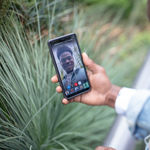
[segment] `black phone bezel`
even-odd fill
[[[87,72],[84,64],[83,61],[81,53],[81,49],[80,49],[76,34],[74,33],[70,33],[72,34],[69,34],[55,38],[48,41],[49,50],[52,58],[53,63],[55,67],[55,68],[58,78],[61,88],[62,86],[62,91],[65,98],[69,100],[84,93],[88,92],[91,88],[91,87],[88,76],[87,77]],[[80,91],[79,93],[79,91],[69,95],[68,97],[65,93],[65,90],[61,79],[57,65],[55,59],[52,48],[52,44],[53,46],[54,44],[66,41],[70,39],[71,39],[74,38],[77,44],[80,55],[80,58],[84,68],[87,80],[89,84],[89,87]]]

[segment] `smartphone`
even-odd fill
[[[84,66],[81,54],[81,51],[78,43],[76,34],[72,33],[71,33],[48,41],[48,44],[51,56],[56,70],[60,85],[61,85],[64,97],[68,99],[68,100],[73,98],[79,95],[89,91],[91,87],[90,84],[87,74],[85,66]]]

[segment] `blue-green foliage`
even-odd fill
[[[41,38],[37,40],[35,34],[32,34],[32,41],[29,37],[20,23],[15,19],[14,19],[1,27],[0,38],[0,78],[0,149],[11,150],[63,150],[61,149],[70,150],[92,150],[98,145],[102,143],[110,126],[114,118],[114,111],[105,107],[92,107],[80,104],[73,103],[67,106],[62,105],[61,102],[62,96],[55,92],[56,85],[52,84],[50,79],[55,73],[47,45],[48,38]]]

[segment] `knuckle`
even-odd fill
[[[100,66],[101,67],[99,67],[101,72],[106,73],[105,69],[104,68]]]

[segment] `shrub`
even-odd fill
[[[41,38],[39,42],[35,37],[31,42],[21,26],[16,20],[12,20],[10,24],[4,26],[0,36],[1,41],[0,46],[1,63],[0,72],[0,93],[1,105],[0,110],[1,114],[0,123],[0,149],[11,150],[15,149],[16,150],[38,150],[42,149],[46,150],[63,149],[69,150],[74,149],[74,150],[81,149],[92,149],[101,142],[102,142],[105,136],[106,132],[109,128],[113,119],[114,114],[110,108],[109,110],[105,107],[93,107],[76,104],[71,104],[67,106],[63,106],[60,101],[62,97],[55,92],[55,86],[51,83],[50,79],[54,72],[53,66],[49,54],[47,44],[47,39]],[[109,119],[105,119],[109,116]]]

